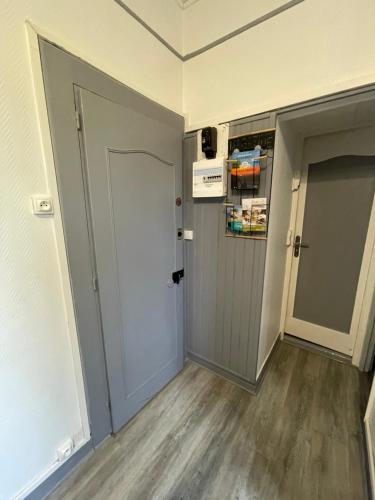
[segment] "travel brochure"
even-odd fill
[[[248,151],[241,151],[235,150],[231,156],[231,160],[233,161],[231,171],[231,187],[235,190],[256,190],[259,188],[260,178],[260,164],[259,157],[261,152],[260,148]]]
[[[227,207],[226,220],[227,218],[226,231],[227,235],[238,236],[244,236],[265,235],[267,231],[267,198],[244,198],[241,205],[235,205]]]

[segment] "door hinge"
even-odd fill
[[[82,130],[81,120],[81,116],[78,110],[76,110],[75,113],[76,127],[78,131]]]
[[[93,286],[94,291],[97,291],[98,289],[98,280],[97,276],[93,276],[92,280]]]

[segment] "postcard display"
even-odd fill
[[[275,129],[246,134],[231,138],[228,143],[229,158],[228,162],[229,166],[228,173],[230,181],[231,195],[229,192],[225,202],[226,208],[226,236],[246,238],[265,239],[267,235],[269,200],[258,193],[265,192],[263,184],[265,177],[262,173],[267,167],[267,160],[273,156]]]

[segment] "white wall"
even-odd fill
[[[0,57],[1,61],[0,100],[0,277],[0,407],[0,441],[0,499],[7,499],[34,484],[54,465],[56,447],[68,436],[78,435],[87,428],[87,418],[82,391],[82,378],[64,253],[61,249],[61,221],[58,204],[55,219],[40,220],[29,211],[29,195],[56,189],[51,161],[44,166],[33,95],[24,24],[27,18],[56,41],[122,82],[175,111],[189,113],[189,129],[259,112],[350,87],[375,81],[375,40],[373,36],[375,5],[372,0],[308,0],[270,20],[185,63],[184,72],[180,61],[112,0],[76,1],[17,0],[1,2]],[[280,4],[280,0],[255,1],[250,4],[245,0],[200,0],[185,10],[185,51],[194,50],[258,16]],[[182,45],[180,14],[171,0],[128,0],[129,5],[178,50]],[[215,5],[214,18],[206,10]]]
[[[58,204],[55,219],[40,219],[30,213],[29,196],[34,193],[55,192],[53,166],[49,160],[44,168],[30,71],[25,23],[27,18],[51,34],[54,39],[73,49],[96,66],[174,110],[182,111],[182,63],[112,1],[104,0],[59,1],[19,0],[0,3],[0,57],[1,61],[0,102],[0,241],[0,439],[0,499],[8,499],[34,485],[55,466],[56,448],[68,437],[74,435],[77,441],[82,441],[82,428],[87,430],[87,418],[82,391],[82,379],[69,290],[62,286],[68,282],[64,252],[58,254],[61,221]]]
[[[189,116],[187,128],[191,130],[205,125],[265,111],[314,97],[375,81],[375,42],[374,33],[375,3],[371,0],[306,0],[298,5],[189,61],[184,64],[184,109]],[[198,8],[206,0],[201,0],[188,9]],[[230,2],[231,9],[236,9],[236,5],[240,0]],[[205,29],[209,30],[210,22]]]
[[[263,292],[261,320],[257,367],[257,377],[259,376],[272,350],[274,344],[282,330],[280,328],[280,322],[282,314],[285,269],[286,267],[288,247],[292,243],[286,240],[290,226],[290,219],[292,203],[292,185],[294,173],[293,168],[300,163],[298,156],[301,148],[301,141],[293,129],[283,122],[278,122],[275,141],[270,212]]]
[[[197,0],[185,3],[183,8],[179,0],[119,0],[127,6],[174,48],[181,54],[186,54],[201,48],[215,40],[285,4],[288,0],[237,0],[230,2],[226,0]]]
[[[199,0],[199,1],[187,7],[183,13],[183,38],[184,54],[195,51],[243,26],[286,3],[287,0],[234,0],[230,1],[226,0]]]

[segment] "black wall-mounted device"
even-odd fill
[[[172,273],[172,279],[173,283],[178,285],[179,284],[181,279],[184,278],[184,269],[181,269]]]
[[[202,130],[202,151],[205,155],[207,159],[212,159],[216,157],[217,147],[217,128],[213,127],[207,127]]]

